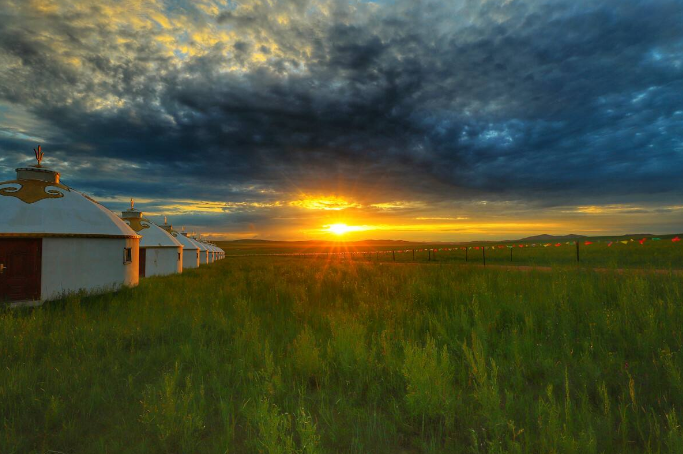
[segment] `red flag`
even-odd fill
[[[643,239],[639,240],[639,242],[642,246],[646,240],[646,238],[641,238]]]
[[[609,247],[614,243],[610,242],[608,243],[608,247]]]
[[[525,246],[523,244],[519,244],[520,249],[521,248]]]
[[[555,247],[557,247],[561,246],[561,243],[557,243],[556,245],[555,243]]]
[[[678,242],[682,240],[677,236],[671,240],[673,241],[671,242]]]
[[[585,245],[589,245],[593,244],[593,243],[589,241],[585,241],[584,243]]]

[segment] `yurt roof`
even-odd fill
[[[196,240],[192,238],[185,236],[187,239],[195,244],[199,250],[207,251],[205,250],[207,250],[205,246]]]
[[[174,230],[172,225],[168,223],[167,217],[164,215],[164,224],[158,226],[170,234],[174,238],[187,250],[198,250],[199,248],[194,242],[185,236],[181,233]]]
[[[193,241],[189,238],[185,236],[181,233],[174,230],[170,232],[173,237],[183,245],[185,249],[196,250],[200,249],[198,245]]]
[[[17,179],[0,183],[0,237],[84,237],[113,238],[139,238],[139,235],[113,213],[87,196],[61,183],[59,173],[42,167],[39,160],[38,166],[17,169]],[[39,149],[36,153],[38,158]]]
[[[170,247],[175,248],[184,246],[179,241],[164,230],[149,220],[142,217],[142,212],[134,208],[132,201],[131,203],[131,209],[122,212],[122,220],[126,223],[136,232],[142,236],[140,243],[140,248],[165,247]]]
[[[200,240],[196,238],[187,237],[189,238],[195,243],[196,243],[200,250],[209,251],[209,248]]]

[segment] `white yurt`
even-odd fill
[[[189,238],[174,230],[173,229],[172,225],[168,224],[167,218],[164,216],[164,224],[159,226],[166,231],[183,246],[182,263],[183,269],[188,268],[196,268],[199,266],[200,256],[200,248],[196,243]]]
[[[218,261],[222,259],[219,248],[214,244],[212,243],[207,243],[209,247],[213,250],[214,254],[214,261]]]
[[[206,250],[206,263],[213,263],[213,252],[202,238],[200,234],[194,234],[191,238]]]
[[[184,231],[184,228],[182,234],[182,235],[197,246],[199,248],[200,260],[199,259],[200,265],[208,263],[208,252],[206,249],[205,245],[204,245],[193,238],[189,237]]]
[[[110,211],[90,198],[60,182],[60,174],[41,165],[43,154],[40,147],[35,151],[38,162],[36,166],[16,169],[17,179],[0,183],[0,301],[9,301],[16,305],[35,304],[81,290],[94,293],[112,290],[125,286],[135,286],[138,282],[138,248],[140,236]]]
[[[209,263],[212,263],[216,261],[216,255],[215,251],[212,246],[208,243],[206,241],[202,240],[202,244],[208,249],[209,259]]]
[[[167,232],[147,219],[142,217],[142,212],[134,208],[134,203],[131,199],[131,209],[122,212],[122,219],[136,232],[142,236],[139,247],[139,276],[144,277],[168,275],[182,272],[182,257],[183,247],[181,243]]]
[[[199,240],[195,237],[188,235],[188,233],[183,232],[183,236],[184,235],[189,238],[197,244],[200,249],[200,265],[210,263],[209,251],[206,245],[205,245]]]

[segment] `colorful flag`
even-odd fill
[[[609,242],[608,245],[608,247],[612,247],[611,246],[613,243],[614,242]]]
[[[647,238],[641,238],[643,239],[639,240],[639,242],[642,246],[644,244]]]
[[[585,245],[589,245],[593,244],[593,243],[589,241],[585,241],[584,244]]]
[[[624,244],[628,244],[628,240],[622,240],[621,243]]]
[[[678,242],[682,240],[677,236],[671,240],[673,241],[671,242]]]

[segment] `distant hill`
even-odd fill
[[[326,240],[296,240],[292,241],[284,240],[274,240],[252,239],[237,239],[239,240],[219,241],[223,243],[251,245],[263,245],[284,243],[289,244],[334,244],[338,242]],[[404,240],[380,240],[368,239],[370,240],[349,241],[344,243],[351,245],[377,245],[381,244],[385,245],[390,244],[401,244],[412,243]]]
[[[240,239],[236,240],[223,241],[221,242],[238,243],[250,244],[257,243],[268,243],[272,242],[271,240],[253,239]]]
[[[338,247],[342,244],[346,246],[373,247],[383,246],[388,247],[392,246],[405,247],[409,245],[466,244],[510,243],[523,242],[541,242],[575,241],[586,239],[607,239],[614,240],[622,238],[639,238],[656,236],[649,233],[639,233],[640,234],[592,236],[580,235],[576,234],[558,235],[543,234],[512,240],[489,240],[467,241],[436,241],[428,242],[397,240],[383,240],[373,239],[341,242],[326,240],[299,240],[295,241],[255,239],[243,239],[227,241],[218,241],[219,245],[227,247],[254,248],[275,247]],[[660,237],[673,237],[673,234],[664,234]]]
[[[516,241],[550,241],[565,240],[580,239],[587,238],[586,236],[573,234],[554,236],[556,235],[542,234],[540,235],[532,236],[520,239]]]

